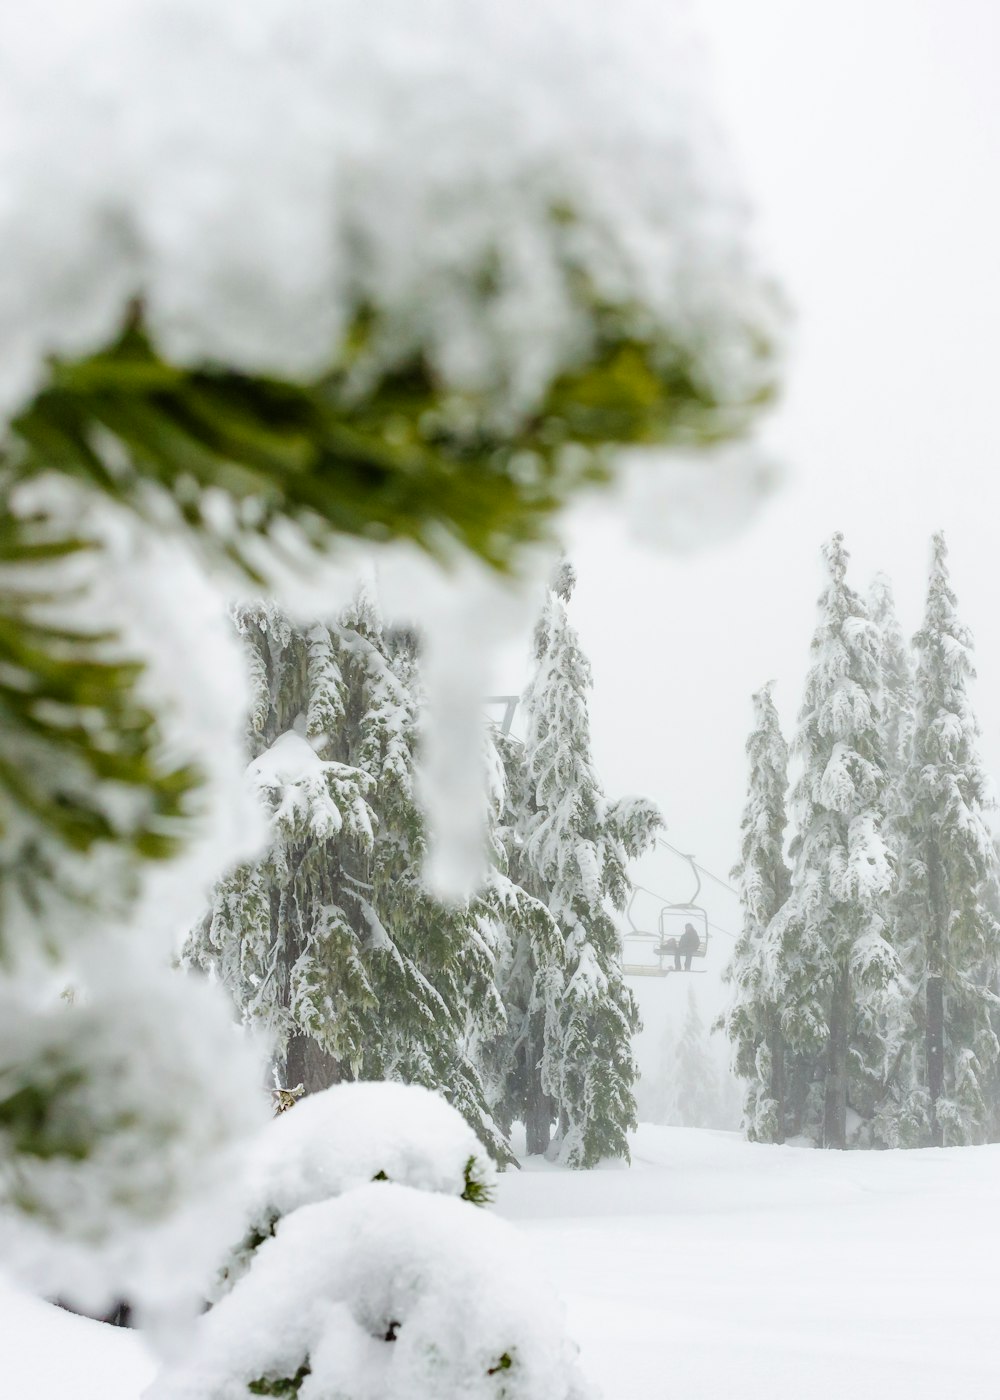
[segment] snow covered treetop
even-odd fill
[[[560,383],[615,361],[618,375],[658,383],[659,415],[697,437],[731,430],[731,412],[759,399],[770,385],[771,295],[746,256],[744,210],[732,195],[726,165],[691,83],[692,53],[674,2],[625,0],[613,8],[593,0],[380,0],[91,0],[40,0],[0,16],[0,322],[6,327],[0,415],[9,416],[43,387],[49,355],[70,361],[110,345],[136,306],[158,354],[175,366],[215,365],[299,382],[342,370],[345,394],[365,395],[389,373],[419,362],[448,395],[438,409],[457,427],[470,412],[511,429],[549,402],[555,418],[575,411],[567,437],[587,439],[588,418],[611,406],[605,393],[559,394]],[[639,437],[657,438],[653,414]]]

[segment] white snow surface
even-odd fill
[[[569,1307],[569,1332],[581,1342],[581,1368],[609,1400],[657,1400],[674,1395],[700,1400],[736,1395],[747,1400],[927,1400],[940,1396],[989,1397],[996,1391],[995,1261],[1000,1237],[1000,1146],[938,1150],[838,1153],[744,1143],[738,1134],[642,1125],[632,1139],[633,1166],[570,1174],[547,1166],[502,1177],[497,1208],[530,1235],[532,1257],[543,1257]]]
[[[737,1394],[747,1400],[939,1400],[940,1396],[985,1397],[996,1394],[995,1263],[1000,1237],[1000,1146],[917,1151],[831,1153],[744,1143],[734,1134],[643,1126],[633,1137],[633,1166],[573,1174],[547,1166],[503,1175],[497,1207],[525,1236],[521,1269],[550,1276],[568,1305],[569,1332],[581,1345],[580,1369],[603,1389],[605,1400],[660,1400],[669,1395],[706,1400]],[[7,1292],[0,1294],[0,1343],[6,1376],[27,1377],[35,1400],[138,1400],[149,1368],[133,1339]]]
[[[35,1400],[135,1400],[154,1375],[155,1363],[137,1333],[78,1317],[15,1289],[0,1276],[0,1352],[5,1400],[31,1397]]]

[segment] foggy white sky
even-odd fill
[[[1000,777],[1000,551],[996,539],[1000,484],[1000,350],[1000,7],[987,0],[844,0],[832,7],[792,0],[696,0],[712,51],[717,101],[759,216],[760,240],[796,312],[786,393],[763,435],[787,468],[788,481],[749,529],[734,541],[693,558],[659,557],[637,547],[602,509],[577,520],[572,551],[580,577],[572,611],[594,668],[593,724],[596,753],[609,792],[642,791],[663,805],[672,840],[724,875],[735,857],[744,786],[744,744],[753,689],[770,677],[788,729],[797,713],[820,580],[819,543],[836,528],[846,532],[855,585],[863,589],[879,567],[891,574],[905,630],[919,624],[929,532],[946,528],[961,611],[975,632],[980,676],[977,697],[987,759]],[[725,902],[713,906],[713,916],[732,927],[735,913]],[[685,896],[683,878],[666,863],[661,876]]]

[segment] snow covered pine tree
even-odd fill
[[[591,755],[587,694],[592,682],[590,668],[566,613],[576,576],[566,561],[557,567],[535,635],[534,670],[523,698],[526,732],[520,758],[525,773],[510,786],[520,802],[513,823],[511,871],[514,880],[546,905],[558,923],[565,945],[565,982],[560,995],[558,1060],[529,1062],[526,1072],[538,1077],[528,1095],[534,1106],[533,1149],[544,1150],[553,1118],[558,1122],[557,1138],[561,1159],[574,1167],[589,1167],[605,1156],[628,1157],[627,1131],[636,1124],[633,1088],[637,1071],[630,1040],[638,1027],[637,1008],[622,974],[620,937],[611,911],[624,909],[630,890],[626,864],[649,846],[663,819],[652,804],[640,798],[606,801]],[[544,1063],[548,1066],[547,1082],[540,1082]]]
[[[868,603],[871,620],[879,632],[879,668],[881,680],[881,707],[886,756],[889,767],[891,796],[887,803],[887,818],[891,818],[894,809],[898,804],[895,799],[899,776],[907,764],[912,736],[914,701],[914,680],[911,654],[896,615],[891,583],[885,574],[880,573],[875,576],[869,591]]]
[[[897,938],[910,990],[910,1019],[900,1069],[900,1085],[883,1127],[888,1141],[904,1145],[980,1143],[996,1135],[995,1080],[998,1066],[997,979],[1000,966],[1000,928],[996,920],[998,863],[987,815],[992,806],[989,783],[978,752],[979,730],[967,692],[974,675],[971,634],[956,616],[956,597],[950,585],[945,538],[940,532],[934,536],[925,618],[914,640],[916,667],[913,737],[902,783],[900,891],[894,905]]]
[[[482,937],[481,912],[474,904],[441,904],[427,891],[422,872],[426,843],[424,820],[414,794],[419,697],[414,637],[384,628],[373,598],[363,590],[338,622],[300,629],[271,604],[239,608],[235,621],[248,646],[255,685],[251,708],[249,773],[271,815],[272,845],[261,859],[239,866],[218,885],[209,912],[189,939],[188,954],[197,965],[214,969],[229,989],[244,1019],[262,1025],[270,1035],[283,1082],[311,1092],[341,1080],[390,1078],[438,1089],[461,1111],[499,1161],[510,1159],[509,1147],[491,1116],[480,1076],[467,1046],[495,1039],[507,1024],[494,983],[492,950]]]
[[[790,897],[772,921],[769,938],[786,1047],[811,1063],[811,1087],[804,1075],[799,1096],[791,1107],[792,1124],[826,1147],[848,1146],[848,1107],[870,1109],[883,1089],[887,1069],[883,1030],[898,968],[896,955],[884,937],[884,900],[893,883],[892,861],[881,832],[887,768],[881,724],[879,688],[879,636],[860,597],[846,584],[847,551],[838,532],[823,549],[829,581],[819,601],[819,621],[811,644],[812,666],[808,674],[794,749],[803,769],[791,797],[796,832],[790,848],[793,867]]]
[[[784,857],[788,752],[769,684],[753,695],[754,725],[746,744],[749,767],[748,797],[743,816],[741,856],[731,875],[738,885],[743,915],[742,930],[725,976],[733,988],[730,1003],[719,1021],[733,1045],[733,1071],[744,1083],[743,1124],[750,1141],[783,1142],[786,1134],[786,1079],[791,1068],[782,1030],[782,1010],[769,957],[772,947],[766,936],[772,920],[785,903],[790,891],[790,873]],[[793,1102],[802,1093],[792,1090]]]
[[[566,949],[561,929],[544,901],[527,890],[512,877],[520,872],[520,842],[517,835],[517,814],[527,809],[530,780],[524,766],[523,746],[515,739],[493,732],[490,737],[490,811],[489,830],[492,865],[480,901],[482,934],[494,951],[497,985],[507,1020],[502,1035],[479,1045],[479,1061],[486,1079],[495,1118],[509,1134],[515,1120],[525,1123],[527,1153],[543,1153],[549,1145],[561,1049],[560,1012],[565,983]]]

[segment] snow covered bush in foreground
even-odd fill
[[[264,1136],[254,1163],[250,1193],[253,1227],[230,1269],[225,1296],[200,1322],[185,1356],[147,1392],[148,1400],[241,1400],[249,1395],[300,1396],[302,1400],[499,1400],[573,1400],[586,1394],[575,1368],[575,1350],[565,1337],[560,1307],[545,1285],[524,1277],[522,1244],[513,1228],[475,1208],[487,1200],[493,1171],[471,1131],[454,1109],[426,1090],[389,1084],[352,1084],[317,1093],[278,1119]]]
[[[299,1396],[301,1400],[528,1400],[576,1400],[588,1394],[576,1372],[573,1347],[564,1338],[561,1310],[551,1292],[524,1271],[523,1243],[514,1228],[459,1200],[437,1197],[392,1183],[375,1182],[338,1198],[302,1208],[281,1222],[274,1237],[259,1248],[247,1275],[200,1323],[187,1358],[150,1387],[146,1400],[243,1400],[250,1395]]]
[[[261,1136],[250,1161],[243,1204],[244,1238],[224,1269],[223,1287],[227,1290],[242,1273],[258,1245],[273,1234],[278,1221],[303,1206],[342,1195],[346,1191],[375,1180],[387,1180],[419,1190],[451,1195],[476,1203],[489,1201],[495,1177],[494,1166],[470,1126],[437,1094],[420,1087],[382,1082],[343,1084],[308,1096],[294,1110],[279,1115]]]

